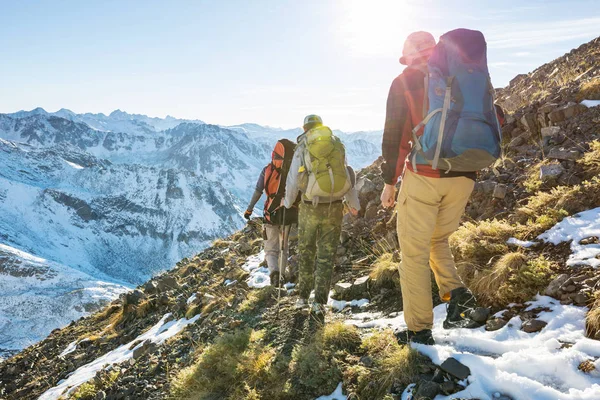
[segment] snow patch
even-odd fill
[[[584,100],[580,103],[583,105],[589,108],[591,107],[595,107],[600,106],[600,100]]]
[[[164,323],[171,315],[170,313],[163,316],[160,321],[146,332],[127,344],[123,345],[112,351],[81,367],[69,375],[67,379],[60,381],[58,385],[48,390],[41,395],[37,400],[55,400],[65,395],[67,396],[73,393],[77,387],[88,381],[94,377],[98,371],[115,364],[121,363],[132,358],[134,350],[142,346],[147,339],[158,345],[182,331],[187,326],[197,321],[201,315],[197,315],[189,320],[184,318]],[[130,348],[136,342],[140,343],[130,350]]]
[[[327,304],[329,307],[338,311],[341,311],[347,307],[357,307],[362,308],[366,307],[369,303],[369,299],[363,299],[347,301],[343,300],[336,300],[330,297],[329,298]]]
[[[262,288],[270,286],[270,281],[269,272],[268,268],[264,267],[260,267],[260,265],[264,259],[265,255],[264,250],[259,253],[255,255],[250,256],[242,267],[244,270],[250,273],[250,277],[246,281],[249,287],[254,288]]]
[[[573,266],[588,265],[594,267],[600,266],[600,244],[581,244],[581,240],[592,237],[600,237],[600,207],[589,210],[564,219],[552,228],[539,236],[537,238],[556,245],[563,242],[572,241],[570,246],[573,253],[568,257],[567,266]]]
[[[316,399],[317,400],[347,400],[347,396],[343,395],[342,385],[341,381],[333,393],[329,395],[325,396],[321,396]]]
[[[600,342],[586,338],[584,334],[587,308],[561,304],[555,299],[538,295],[534,301],[528,303],[528,309],[547,307],[551,311],[539,313],[538,319],[547,322],[547,326],[538,333],[529,334],[520,330],[523,321],[518,317],[512,318],[506,326],[497,331],[489,332],[484,328],[443,330],[442,323],[446,316],[446,305],[435,306],[433,335],[436,342],[435,346],[413,345],[416,349],[429,357],[438,365],[451,356],[470,368],[471,372],[466,389],[449,397],[438,396],[437,400],[456,398],[478,398],[484,400],[493,400],[496,393],[501,393],[516,399],[558,400],[569,399],[590,400],[600,398],[600,377],[578,371],[578,366],[582,361],[594,359],[600,355]],[[362,328],[374,328],[390,327],[394,329],[406,329],[402,313],[384,319],[379,313],[363,313],[346,322]],[[563,343],[573,344],[563,348]]]
[[[59,354],[59,357],[64,357],[69,354],[75,351],[79,342],[76,340],[72,342]]]
[[[512,245],[520,247],[527,248],[532,247],[537,245],[537,243],[532,241],[523,241],[512,237],[508,239],[506,243],[509,245]]]
[[[75,169],[82,170],[80,169],[84,169],[84,167],[75,163],[65,160],[64,160],[68,165]]]

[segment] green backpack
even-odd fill
[[[304,139],[305,143],[304,158],[305,176],[301,180],[305,197],[316,204],[320,202],[331,202],[341,200],[352,187],[351,179],[347,167],[344,144],[333,133],[329,127],[319,126],[309,131]]]

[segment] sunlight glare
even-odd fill
[[[403,42],[407,35],[412,32],[417,24],[415,8],[408,4],[407,0],[338,0],[337,5],[340,18],[337,32],[341,40],[355,56],[384,56],[392,53],[397,54],[401,51]]]

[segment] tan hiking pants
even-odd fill
[[[474,187],[474,181],[465,177],[443,178],[432,178],[419,175],[407,169],[404,175],[397,201],[397,229],[402,256],[402,260],[399,268],[405,321],[409,329],[415,331],[433,328],[433,306],[430,268],[433,272],[443,301],[448,301],[452,290],[464,285],[457,273],[448,240],[449,236],[457,229],[468,200]]]
[[[289,250],[289,237],[291,225],[284,226],[283,228],[285,236],[284,239],[283,254],[281,254],[282,227],[279,225],[264,224],[265,234],[264,244],[265,254],[265,258],[270,272],[279,271],[280,255],[282,256],[283,272],[285,275],[288,260]]]

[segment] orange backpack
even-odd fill
[[[291,219],[286,216],[286,221],[282,220],[281,203],[285,193],[286,181],[296,145],[288,139],[282,139],[277,142],[272,154],[272,160],[265,170],[264,183],[265,192],[267,196],[264,209],[264,216],[267,222],[273,224],[286,224]]]

